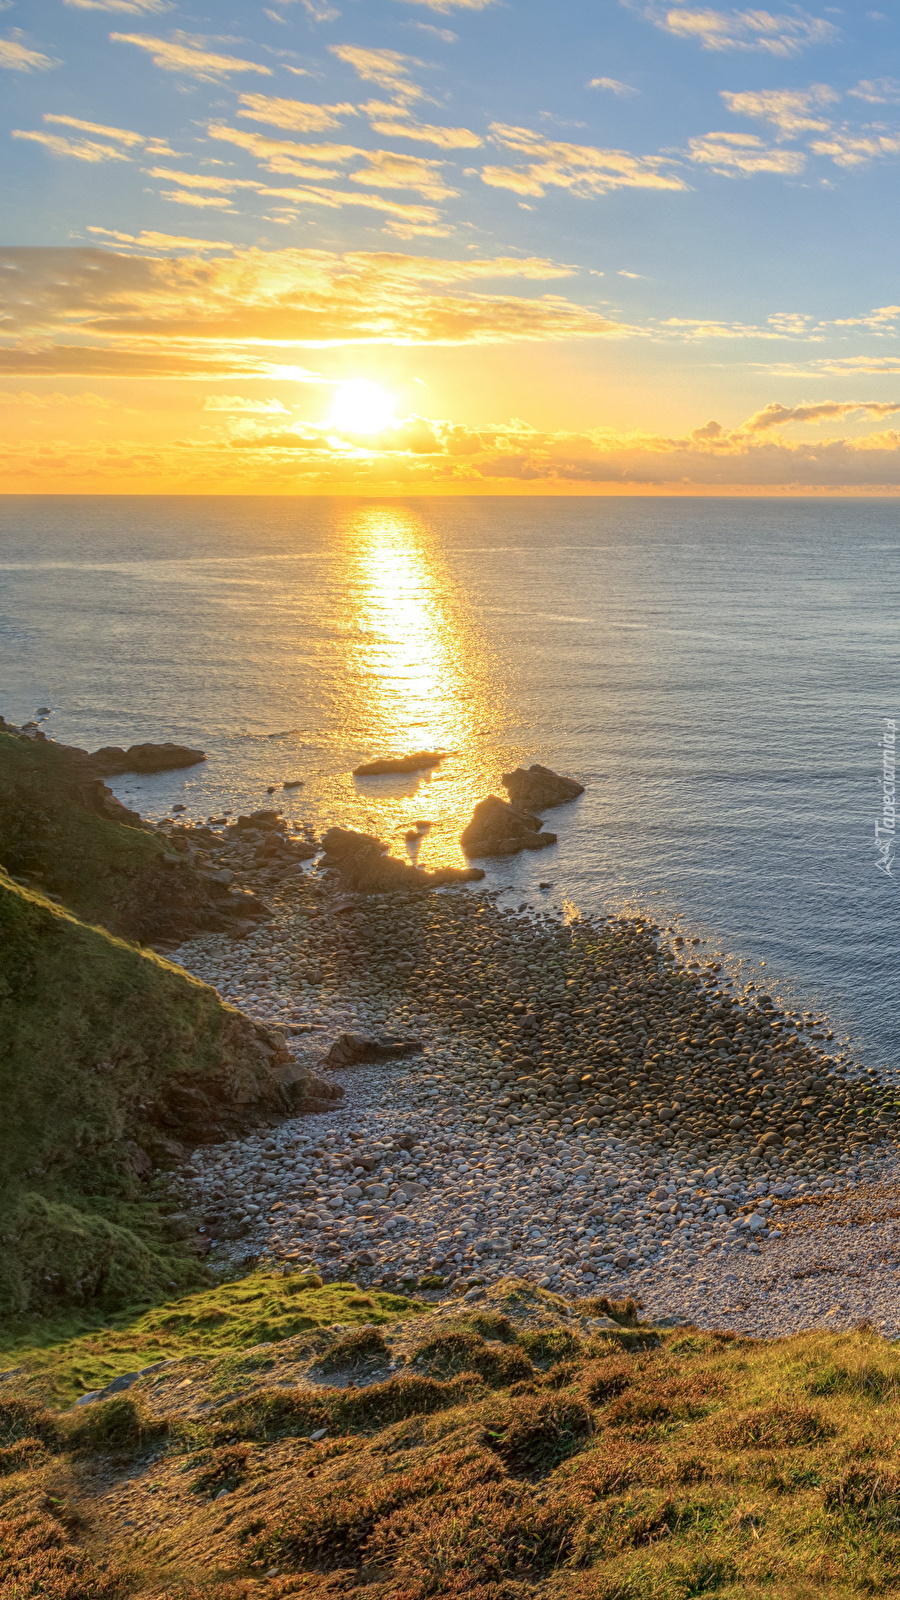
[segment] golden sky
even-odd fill
[[[889,76],[898,26],[885,16],[636,3],[516,0],[274,0],[271,8],[234,0],[230,12],[182,13],[177,0],[11,0],[0,33],[7,125],[4,211],[13,244],[0,251],[0,485],[6,493],[679,493],[895,493],[900,485],[900,355],[892,247],[900,82]]]

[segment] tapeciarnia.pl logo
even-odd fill
[[[884,730],[879,744],[882,754],[882,769],[878,781],[882,796],[882,814],[880,820],[875,822],[876,868],[887,876],[893,876],[894,850],[896,827],[896,752],[897,724],[895,719],[883,718]]]

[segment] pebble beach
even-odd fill
[[[422,1292],[467,1289],[515,1275],[572,1297],[633,1295],[648,1316],[774,1336],[814,1326],[849,1327],[865,1320],[887,1335],[900,1333],[896,1293],[900,1172],[894,1140],[894,1085],[856,1065],[820,1018],[788,1014],[752,985],[735,995],[676,929],[633,917],[566,917],[525,904],[510,909],[495,890],[467,887],[387,895],[347,896],[336,873],[292,862],[290,837],[278,824],[261,839],[233,825],[172,830],[199,864],[263,895],[273,915],[239,942],[217,934],[192,940],[169,955],[235,1005],[283,1035],[295,1059],[344,1091],[326,1109],[218,1146],[201,1147],[170,1181],[168,1199],[222,1272],[250,1259],[373,1282],[413,1284]],[[380,1060],[354,1059],[353,1040],[400,1045],[407,1053]]]

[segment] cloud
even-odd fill
[[[495,0],[405,0],[405,3],[421,4],[438,13],[448,13],[454,10],[482,11]]]
[[[459,193],[447,185],[441,174],[443,162],[384,151],[375,151],[370,155],[366,165],[351,174],[351,181],[375,187],[413,189],[425,198],[437,200]]]
[[[284,129],[299,132],[322,132],[338,127],[341,117],[354,114],[355,108],[352,104],[318,105],[292,99],[245,93],[239,96],[239,116]]]
[[[102,137],[115,140],[129,147],[146,143],[146,137],[133,131],[85,121],[62,114],[44,113],[43,120],[52,124],[68,126],[83,132],[95,134]]]
[[[214,208],[235,213],[236,209],[228,198],[220,196],[205,196],[183,190],[166,191],[161,189],[160,197],[168,202],[200,208]]]
[[[409,64],[422,65],[414,59],[389,49],[370,49],[347,45],[337,45],[329,47],[332,54],[351,67],[363,81],[373,83],[403,101],[423,98],[423,91],[409,79]]]
[[[136,235],[108,229],[95,225],[88,225],[86,231],[122,244],[130,244],[147,251],[186,250],[196,251],[233,249],[233,244],[229,241],[216,241],[199,239],[188,236],[177,236],[152,230],[145,230]]]
[[[299,422],[279,426],[276,418],[248,411],[230,418],[224,411],[218,429],[212,419],[195,439],[182,436],[161,447],[143,451],[130,440],[105,445],[52,440],[45,444],[6,445],[3,462],[4,486],[43,487],[55,479],[69,487],[174,488],[326,492],[335,490],[429,492],[595,492],[605,490],[672,493],[895,492],[900,488],[900,430],[886,429],[855,438],[835,437],[806,442],[730,428],[713,419],[678,435],[598,426],[579,430],[540,430],[521,420],[486,421],[477,426],[413,414],[369,440],[340,434],[329,424]]]
[[[721,11],[710,8],[693,9],[683,5],[669,6],[655,4],[644,9],[643,14],[658,27],[680,38],[697,42],[705,49],[718,52],[731,50],[764,52],[778,57],[791,57],[812,46],[836,43],[841,36],[834,24],[796,8],[791,14],[774,14],[765,10]]]
[[[598,77],[590,80],[587,86],[593,89],[601,89],[612,93],[620,97],[624,97],[637,94],[638,90],[619,80],[609,77]]]
[[[847,91],[848,95],[870,104],[889,104],[900,103],[900,82],[890,77],[871,80],[861,80],[854,88]]]
[[[14,30],[11,38],[0,38],[0,68],[23,72],[48,70],[60,64],[39,51],[31,49],[21,43],[22,36],[20,30]]]
[[[723,91],[720,96],[733,114],[767,121],[778,129],[779,138],[793,138],[804,132],[823,132],[829,130],[831,123],[829,119],[809,114],[839,101],[840,95],[826,84],[813,84],[806,90],[768,90],[734,93]]]
[[[491,258],[459,260],[406,255],[398,251],[334,253],[320,250],[242,250],[212,258],[128,254],[91,246],[63,249],[0,249],[0,286],[6,343],[0,354],[0,371],[8,374],[227,377],[274,376],[297,364],[298,351],[329,345],[485,345],[615,336],[622,326],[591,308],[543,291],[531,296],[494,286],[510,279],[540,285],[571,274],[567,266],[536,259]]]
[[[532,159],[526,167],[485,167],[480,174],[487,185],[509,189],[521,195],[541,197],[549,186],[565,188],[581,197],[600,195],[622,187],[664,190],[684,190],[688,187],[681,178],[662,169],[671,167],[672,161],[661,157],[637,157],[627,152],[546,139],[543,135],[528,129],[493,123],[490,130],[496,142],[505,148],[525,153]]]
[[[729,177],[748,176],[769,173],[785,176],[797,176],[805,170],[806,158],[804,152],[780,150],[765,146],[763,141],[756,136],[722,132],[717,132],[689,140],[690,159],[696,163],[708,165],[721,175]]]
[[[250,130],[231,128],[225,125],[213,125],[207,130],[210,138],[232,144],[246,151],[262,162],[266,170],[274,173],[314,178],[334,176],[333,172],[318,172],[318,165],[325,163],[340,165],[356,157],[368,156],[368,152],[356,146],[331,144],[324,145],[300,144],[293,141],[277,140]]]
[[[743,431],[757,433],[791,423],[815,423],[821,421],[834,420],[857,414],[875,417],[884,417],[900,412],[900,402],[836,402],[828,401],[789,407],[773,402],[752,416],[742,425]]]
[[[215,174],[194,174],[175,169],[154,167],[148,170],[148,176],[176,182],[187,188],[208,189],[230,192],[239,189],[259,190],[260,186],[257,180],[230,178]]]
[[[830,157],[837,166],[848,169],[863,165],[879,157],[897,154],[900,150],[900,137],[880,134],[861,134],[844,129],[833,131],[827,139],[818,139],[811,142],[810,147],[814,154]]]
[[[129,43],[150,53],[154,64],[164,70],[191,75],[202,81],[215,82],[231,74],[251,71],[271,76],[271,69],[263,65],[206,50],[204,41],[178,31],[170,41],[147,35],[112,32],[109,37],[112,41]]]
[[[63,136],[36,130],[12,129],[11,138],[39,143],[53,154],[77,159],[88,163],[95,164],[106,161],[127,161],[131,158],[127,154],[113,146],[86,140],[75,141]]]
[[[408,139],[430,143],[443,149],[476,148],[482,145],[482,139],[469,129],[460,127],[452,128],[418,122],[412,119],[411,113],[407,107],[371,101],[359,108],[368,116],[372,130],[383,136]]]
[[[159,14],[173,9],[172,0],[64,0],[64,4],[77,9],[96,10],[136,15]]]
[[[68,410],[74,407],[82,407],[94,410],[112,410],[114,402],[93,392],[69,393],[58,392],[46,393],[0,391],[0,405],[32,408],[37,410],[60,409]]]
[[[251,399],[235,395],[206,395],[204,409],[210,412],[219,412],[270,415],[290,415],[289,409],[278,398],[264,399]]]

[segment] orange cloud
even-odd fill
[[[109,36],[112,41],[129,43],[150,53],[154,64],[165,70],[189,75],[204,81],[216,82],[232,74],[253,71],[271,77],[270,67],[239,58],[206,50],[204,41],[177,31],[171,40],[166,40],[148,35],[113,32]]]
[[[239,116],[289,130],[300,132],[320,132],[338,127],[342,116],[352,115],[356,109],[350,104],[320,105],[290,99],[259,94],[240,94],[239,99]]]
[[[672,160],[661,157],[639,157],[622,150],[607,149],[552,140],[530,129],[493,123],[490,130],[496,142],[506,148],[529,156],[529,165],[516,167],[486,166],[481,173],[482,180],[491,186],[509,189],[518,194],[541,197],[548,187],[563,187],[582,197],[601,195],[619,188],[634,188],[683,191],[688,187],[681,178],[664,169],[672,167]]]
[[[297,347],[364,344],[486,344],[608,336],[622,331],[620,325],[590,308],[546,292],[535,298],[475,288],[483,282],[513,279],[538,282],[571,275],[571,268],[533,258],[450,260],[408,256],[398,252],[336,254],[317,250],[239,251],[216,258],[141,256],[89,247],[70,249],[9,249],[0,251],[4,339],[0,351],[0,372],[197,376],[269,374],[290,361]],[[379,197],[354,196],[359,202],[415,212]]]

